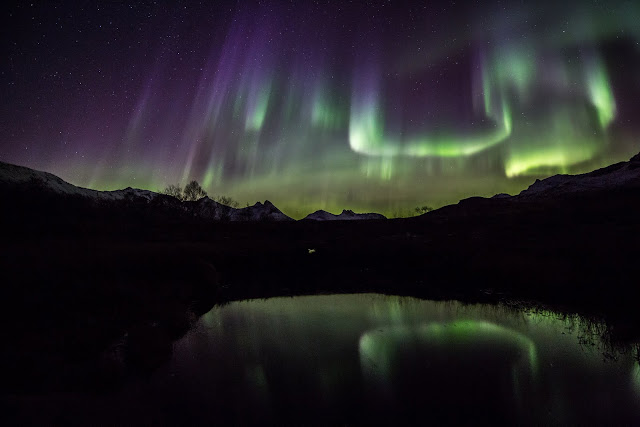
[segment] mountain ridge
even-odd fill
[[[51,173],[35,170],[27,167],[0,162],[0,187],[26,186],[68,197],[78,197],[97,204],[122,203],[136,204],[141,206],[150,205],[167,209],[179,215],[207,220],[236,222],[245,221],[295,221],[277,208],[274,204],[267,200],[242,208],[235,208],[221,204],[207,197],[194,201],[181,201],[171,196],[156,192],[128,187],[124,189],[111,191],[99,191],[76,186]],[[451,211],[455,206],[483,203],[534,203],[569,197],[591,195],[603,192],[633,189],[640,189],[640,153],[633,156],[630,160],[617,163],[586,173],[574,175],[557,174],[544,179],[537,179],[526,189],[515,195],[500,193],[489,198],[479,197],[472,197],[460,200],[457,204],[448,205],[419,216],[422,217],[441,214]],[[356,213],[346,209],[337,215],[321,210],[316,211],[301,219],[307,221],[331,221],[378,220],[387,219],[380,213]]]
[[[351,210],[344,209],[340,214],[336,215],[326,211],[322,210],[318,210],[306,216],[301,220],[326,221],[330,221],[341,220],[345,221],[362,220],[380,220],[387,219],[384,215],[377,213],[356,213]]]
[[[0,185],[11,186],[26,186],[56,193],[63,196],[80,197],[87,201],[102,204],[112,202],[123,202],[143,204],[148,204],[152,202],[157,206],[161,206],[180,212],[189,216],[220,221],[294,221],[267,200],[263,203],[258,202],[253,205],[242,208],[234,208],[217,202],[206,196],[196,201],[181,201],[171,196],[147,190],[128,187],[120,190],[106,191],[94,190],[76,186],[53,174],[3,162],[0,162]]]

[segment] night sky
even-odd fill
[[[582,172],[626,159],[640,150],[640,2],[632,1],[553,1],[367,2],[363,1],[199,2],[90,2],[54,1],[6,3],[2,7],[0,97],[0,160],[49,171],[76,185],[98,189],[133,187],[160,190],[169,184],[198,180],[211,195],[227,194],[243,203],[269,199],[291,216],[300,217],[316,209],[378,211],[393,216],[425,204],[437,207],[470,196],[520,191],[535,179],[553,174]]]

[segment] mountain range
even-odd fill
[[[242,208],[234,208],[217,202],[207,197],[203,197],[197,201],[181,201],[171,196],[147,190],[137,189],[129,187],[121,190],[109,191],[101,191],[78,187],[65,181],[59,177],[50,173],[31,169],[26,167],[0,162],[0,186],[27,193],[35,191],[39,193],[45,192],[51,195],[58,195],[62,198],[71,198],[94,206],[117,205],[127,204],[142,207],[146,205],[155,209],[161,208],[178,216],[184,216],[206,220],[235,222],[242,221],[294,221],[282,212],[267,199],[264,203],[258,202],[253,205]],[[344,210],[339,216],[320,210],[309,215],[303,219],[321,221],[336,220],[386,219],[383,215],[372,213],[359,214],[349,210]]]
[[[235,222],[242,221],[294,221],[268,200],[263,203],[258,202],[251,206],[236,208],[221,204],[206,197],[199,200],[182,202],[174,197],[152,191],[130,188],[113,191],[99,191],[75,186],[50,173],[34,170],[26,167],[0,162],[0,189],[5,193],[13,193],[23,200],[30,194],[46,195],[47,200],[67,201],[82,205],[86,208],[133,207],[140,209],[150,208],[163,211],[168,216],[206,220]],[[588,173],[577,175],[555,175],[542,180],[537,180],[528,188],[517,195],[498,194],[489,199],[474,197],[462,200],[458,205],[447,206],[433,212],[439,213],[450,212],[459,205],[467,206],[471,203],[501,201],[491,205],[495,207],[504,206],[505,202],[518,205],[542,202],[576,196],[592,195],[626,189],[640,189],[640,153],[628,161],[618,163]],[[375,213],[355,213],[350,210],[344,210],[338,215],[319,210],[306,216],[303,220],[324,221],[379,220],[386,219],[383,215]]]

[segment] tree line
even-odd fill
[[[204,190],[196,180],[192,180],[183,188],[179,185],[168,185],[162,192],[162,193],[176,198],[181,201],[196,201],[208,196],[207,192]],[[403,212],[396,212],[392,217],[398,218],[424,214],[433,211],[433,207],[426,205],[416,207],[413,211]],[[211,199],[221,204],[235,208],[239,208],[239,202],[228,196],[220,195]]]
[[[183,188],[179,185],[172,184],[167,186],[162,192],[162,193],[176,198],[181,201],[196,201],[208,196],[207,192],[204,190],[196,180],[192,180]],[[239,202],[228,196],[221,195],[211,198],[216,202],[235,208],[239,207]]]

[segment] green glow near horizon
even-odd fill
[[[545,113],[520,118],[516,124],[520,127],[528,127],[532,126],[538,130],[535,135],[524,136],[519,140],[508,144],[508,155],[505,161],[505,173],[507,177],[512,177],[531,173],[552,172],[568,173],[570,166],[592,159],[602,148],[606,141],[602,132],[597,124],[593,123],[594,111],[584,104],[581,109],[571,104],[550,106]]]
[[[506,163],[506,168],[505,172],[508,177],[513,177],[529,174],[540,174],[548,171],[550,173],[556,172],[565,173],[569,172],[569,166],[579,162],[590,160],[596,151],[589,148],[581,147],[567,148],[569,147],[550,147],[544,150],[536,150],[528,154],[521,154],[508,159]]]

